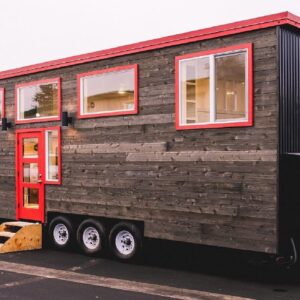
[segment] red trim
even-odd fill
[[[24,219],[40,221],[43,223],[45,218],[45,191],[44,187],[45,181],[45,164],[44,157],[43,153],[45,153],[44,144],[44,139],[43,130],[34,129],[32,130],[17,130],[16,133],[16,197],[16,218],[19,219],[21,218]],[[42,174],[42,183],[33,184],[25,183],[20,184],[20,178],[23,178],[23,171],[22,164],[25,162],[38,162],[41,176]],[[39,148],[39,155],[38,159],[25,159],[21,157],[22,153],[22,143],[20,143],[20,137],[38,137],[41,145]],[[25,187],[39,188],[39,209],[28,208],[24,208],[21,200],[23,195],[22,188]]]
[[[104,59],[125,55],[162,48],[177,45],[220,37],[260,29],[289,24],[300,29],[300,17],[294,15],[288,12],[283,12],[281,13],[275,14],[227,24],[189,32],[151,40],[113,48],[109,49],[65,58],[32,65],[0,72],[0,79],[8,78],[50,70]]]
[[[175,58],[175,124],[177,130],[196,129],[214,128],[237,127],[244,127],[253,125],[253,46],[251,42],[246,44],[236,45],[228,47],[215,49],[182,55]],[[180,125],[180,106],[179,83],[179,62],[182,60],[197,57],[205,56],[213,54],[220,54],[233,51],[242,50],[247,48],[248,54],[248,62],[247,60],[248,68],[248,120],[239,122],[223,122],[225,123],[217,122],[219,123]]]
[[[120,66],[116,67],[93,71],[82,73],[77,75],[77,118],[80,119],[99,117],[117,116],[122,115],[128,115],[137,114],[138,112],[138,66],[139,65],[136,64],[132,65]],[[89,114],[81,114],[81,78],[108,73],[112,72],[116,72],[124,70],[128,70],[133,68],[134,72],[134,108],[130,110],[123,111],[105,112]]]
[[[2,94],[2,118],[6,117],[5,116],[5,88],[0,88],[0,94]],[[2,120],[0,118],[0,125],[2,124]]]
[[[61,127],[59,126],[53,126],[55,127],[50,127],[44,128],[45,146],[45,152],[46,150],[46,132],[48,131],[52,131],[57,130],[58,132],[58,180],[56,181],[47,180],[47,176],[46,171],[47,171],[47,167],[45,164],[45,184],[57,185],[61,185],[62,181],[61,170],[62,172],[61,163]],[[46,157],[47,153],[45,153],[45,163],[46,161]]]
[[[20,159],[21,147],[21,143],[18,144],[20,134],[40,134],[41,140],[41,153],[39,153],[39,157],[41,160],[41,172],[43,181],[43,185],[48,184],[53,184],[58,185],[62,183],[62,179],[61,172],[62,168],[61,155],[61,126],[55,126],[53,127],[38,128],[34,128],[20,129],[16,130],[16,157],[15,161],[16,173],[16,219],[20,219],[20,216],[18,206],[21,195],[19,179],[21,175],[21,167],[20,163],[26,160],[30,161],[30,159]],[[49,130],[58,130],[58,172],[59,180],[54,182],[55,181],[46,181],[46,163],[45,132]],[[44,222],[45,198],[45,193],[42,193],[43,197],[41,201],[41,206],[43,206],[43,212],[39,221]],[[28,219],[30,219],[30,212],[29,210],[29,215]],[[34,210],[31,211],[34,215]],[[31,218],[34,220],[34,217]],[[24,186],[25,184],[21,184]]]
[[[55,78],[51,78],[34,81],[23,83],[17,84],[15,87],[15,124],[34,123],[43,122],[56,121],[60,121],[61,119],[62,110],[61,105],[62,100],[61,91],[61,80],[60,76]],[[27,120],[28,119],[22,120],[18,120],[18,89],[21,88],[25,87],[39,85],[48,84],[51,83],[57,83],[58,85],[58,117],[40,118],[31,119]]]

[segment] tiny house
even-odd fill
[[[143,237],[162,239],[275,254],[286,253],[291,247],[296,258],[296,240],[300,234],[299,176],[300,158],[300,18],[285,12],[277,14],[81,55],[0,72],[0,92],[2,128],[0,135],[0,218],[42,222],[49,239],[56,248],[65,248],[74,240],[85,253],[94,254],[108,248],[120,259],[132,258],[140,248]]]

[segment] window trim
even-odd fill
[[[2,104],[2,118],[5,118],[6,117],[5,108],[5,88],[0,88],[0,94],[2,94],[2,101],[3,99]],[[2,119],[0,119],[0,126],[2,123]]]
[[[45,168],[44,166],[45,174],[45,178],[44,182],[45,184],[60,185],[62,181],[61,177],[61,169],[62,171],[61,164],[61,127],[59,126],[56,126],[52,127],[47,127],[43,130],[44,138],[44,146],[45,152],[44,150],[45,158]],[[48,145],[47,132],[51,131],[55,131],[55,129],[58,133],[58,178],[59,179],[55,180],[48,179]]]
[[[246,127],[253,126],[253,43],[246,43],[232,46],[193,53],[183,55],[175,57],[175,118],[176,118],[175,122],[176,130],[180,130],[214,128],[237,127]],[[231,120],[227,122],[219,121],[214,123],[192,124],[181,124],[180,121],[181,108],[180,97],[180,62],[183,60],[207,56],[212,55],[222,55],[228,53],[242,51],[247,50],[246,70],[247,86],[248,89],[247,94],[247,120],[243,121],[239,120],[235,122]],[[210,89],[214,88],[214,84],[210,85]],[[210,99],[210,106],[212,101]],[[214,96],[215,91],[213,91]]]
[[[23,83],[17,84],[15,87],[15,124],[34,123],[44,122],[55,121],[60,121],[61,119],[61,115],[62,111],[61,104],[62,100],[61,93],[61,80],[60,76],[55,78],[51,78],[34,81]],[[51,83],[57,83],[58,87],[58,116],[43,117],[39,118],[23,119],[18,119],[19,115],[19,89],[24,87],[28,87],[38,85],[49,84]]]
[[[132,65],[120,66],[116,67],[98,70],[77,74],[77,118],[80,119],[92,118],[103,117],[116,116],[137,114],[138,112],[138,64],[134,64]],[[126,70],[134,69],[134,108],[129,110],[122,110],[106,112],[94,113],[83,113],[82,110],[83,99],[82,90],[82,78],[108,73],[116,72]]]

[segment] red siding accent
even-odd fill
[[[62,110],[61,105],[62,100],[61,93],[61,80],[58,76],[57,78],[52,78],[29,82],[17,84],[15,87],[15,124],[34,123],[43,122],[56,121],[60,121],[61,119]],[[43,118],[39,118],[28,120],[18,120],[18,89],[24,87],[38,85],[42,84],[46,84],[49,83],[57,83],[58,85],[58,117]]]
[[[5,88],[0,88],[0,95],[1,93],[3,98],[2,105],[2,118],[6,117],[5,116]],[[2,124],[2,120],[0,118],[0,125]]]
[[[82,73],[77,75],[77,118],[80,119],[88,118],[103,117],[123,115],[128,115],[137,114],[138,112],[138,66],[139,65],[136,64],[132,65],[120,66],[116,67],[93,71]],[[124,70],[128,70],[129,69],[133,69],[134,71],[134,108],[131,110],[126,111],[104,112],[92,114],[81,114],[81,88],[80,79],[84,77],[101,74],[112,72],[115,72]]]
[[[21,218],[26,219],[40,221],[43,223],[45,214],[44,212],[45,208],[45,192],[44,188],[45,180],[45,156],[42,154],[45,152],[44,145],[44,139],[43,130],[34,129],[32,130],[16,130],[16,142],[17,140],[16,149],[16,210],[16,218],[19,219]],[[23,176],[23,170],[22,163],[27,162],[36,162],[36,159],[30,159],[22,158],[22,145],[20,142],[20,136],[27,137],[38,137],[40,145],[38,149],[39,155],[38,161],[40,170],[39,171],[42,175],[43,182],[40,184],[37,183],[35,184],[24,183],[20,181]],[[39,189],[39,209],[25,208],[21,206],[23,192],[22,191],[22,187],[30,187]]]
[[[41,153],[43,153],[40,158],[42,162],[42,169],[40,170],[43,175],[43,184],[55,184],[60,185],[62,182],[62,177],[61,173],[62,168],[61,155],[61,130],[60,126],[56,126],[52,127],[38,128],[16,129],[16,160],[15,158],[16,178],[16,220],[20,219],[18,206],[21,193],[20,189],[19,178],[17,174],[21,174],[21,167],[19,158],[21,154],[21,144],[18,143],[20,134],[29,133],[40,133],[42,138],[40,139],[41,145]],[[58,160],[59,180],[56,182],[46,180],[46,167],[45,162],[46,164],[45,141],[45,130],[58,130]],[[45,195],[43,192],[43,198],[41,202],[41,209],[45,210],[44,209],[45,199]],[[39,221],[44,222],[44,212],[39,220]]]
[[[100,51],[79,55],[32,65],[0,72],[0,79],[8,78],[50,70],[84,63],[99,60],[125,55],[146,51],[182,44],[225,36],[245,32],[287,24],[300,28],[300,17],[294,15],[288,12],[283,12],[281,13],[275,14],[227,24],[213,27],[170,36],[132,44]]]
[[[214,128],[237,127],[244,127],[253,125],[253,46],[250,42],[249,44],[236,45],[228,47],[209,50],[207,51],[196,52],[176,57],[175,60],[175,124],[177,130],[196,129]],[[179,62],[184,59],[192,58],[197,57],[220,53],[220,54],[231,51],[242,50],[243,48],[248,50],[248,88],[248,120],[240,122],[214,123],[206,124],[202,124],[180,125],[180,114],[179,75]]]

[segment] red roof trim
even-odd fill
[[[8,78],[45,71],[94,61],[141,52],[177,45],[224,36],[260,29],[287,24],[300,28],[300,17],[294,15],[288,12],[281,12],[283,13],[274,14],[266,16],[227,24],[213,27],[170,36],[132,44],[100,51],[79,55],[32,65],[23,67],[0,72],[0,79]]]

